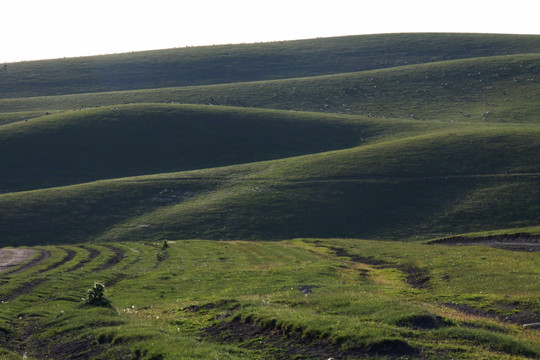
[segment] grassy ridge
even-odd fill
[[[184,238],[254,238],[277,239],[306,236],[336,237],[423,238],[456,233],[538,225],[540,194],[536,185],[540,172],[537,156],[540,142],[540,132],[534,125],[469,125],[398,139],[391,139],[353,148],[260,163],[95,183],[47,190],[0,195],[5,244],[34,244],[46,241],[79,242],[90,238],[104,240]]]
[[[143,102],[190,103],[311,111],[333,113],[357,114],[379,117],[392,117],[452,121],[515,122],[538,122],[540,91],[540,56],[536,54],[468,59],[398,67],[387,69],[304,78],[229,84],[74,95],[10,99],[0,99],[0,111],[12,113],[4,116],[4,122],[19,120],[24,117],[34,116],[48,112],[114,104]],[[37,111],[28,115],[30,110]],[[23,112],[17,117],[17,111]]]
[[[381,35],[355,36],[257,44],[186,48],[114,55],[26,62],[9,64],[7,71],[0,74],[1,85],[0,98],[22,97],[136,89],[199,85],[309,76],[365,70],[409,64],[471,57],[540,52],[540,36],[468,34],[386,34]]]
[[[0,128],[0,153],[11,154],[0,159],[0,173],[5,174],[0,182],[2,192],[16,191],[80,183],[100,179],[207,168],[275,159],[350,147],[371,141],[382,136],[395,136],[404,132],[423,130],[440,126],[436,124],[416,124],[410,121],[393,121],[379,122],[365,118],[236,108],[147,104],[94,109],[47,116],[38,119],[6,125]]]
[[[538,225],[538,140],[539,56],[534,37],[427,34],[406,34],[343,38],[230,47],[187,49],[203,68],[216,51],[232,51],[230,59],[247,58],[254,68],[265,65],[263,78],[235,76],[224,85],[209,70],[206,80],[213,85],[163,88],[75,95],[1,99],[4,125],[0,126],[0,151],[10,155],[0,159],[3,222],[6,244],[45,242],[79,242],[87,239],[118,240],[186,237],[278,239],[303,236],[419,238],[465,232]],[[131,62],[155,60],[160,71],[173,71],[173,50],[92,59],[106,62],[122,61],[133,80],[134,88],[163,86],[156,74],[152,86],[133,75]],[[294,47],[298,64],[313,64],[302,73],[295,70],[274,77],[278,68],[289,62]],[[232,107],[160,104],[107,105],[113,103],[144,101],[236,105]],[[273,47],[284,61],[275,66],[255,59]],[[17,122],[17,114],[31,118],[38,111],[57,112],[77,108],[83,109]],[[315,111],[308,113],[247,109],[251,106]],[[332,50],[336,53],[317,65],[309,56]],[[41,191],[37,189],[116,178],[121,179]],[[370,117],[323,115],[314,112],[357,112]],[[71,93],[82,89],[67,72],[59,87],[74,81]],[[81,65],[90,58],[69,60],[82,78]],[[360,71],[344,73],[354,62]],[[240,82],[246,80],[280,78],[280,80]],[[384,52],[386,61],[372,62]]]
[[[308,156],[271,163],[236,186],[229,185],[220,190],[185,203],[171,205],[137,218],[107,232],[102,239],[122,239],[155,236],[159,239],[176,236],[210,238],[285,238],[317,235],[324,237],[361,237],[402,238],[440,236],[448,233],[476,231],[509,227],[536,225],[540,210],[537,204],[540,194],[537,189],[538,175],[537,147],[539,132],[532,132],[529,139],[511,130],[507,133],[497,131],[502,142],[498,147],[488,129],[477,133],[453,134],[447,132],[421,138],[414,138],[353,149]],[[137,232],[136,224],[148,224],[150,228],[144,232]]]

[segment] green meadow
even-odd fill
[[[113,244],[42,246],[34,248],[50,252],[49,260],[17,275],[10,275],[0,288],[0,296],[5,299],[1,306],[3,345],[13,359],[24,352],[37,358],[86,358],[117,359],[121,358],[178,359],[342,358],[411,358],[522,359],[539,357],[537,330],[524,330],[521,321],[538,316],[538,271],[538,257],[533,253],[508,251],[478,246],[466,248],[421,243],[330,239],[326,240],[298,239],[277,242],[186,240],[168,242],[166,250],[161,243],[125,242]],[[104,282],[112,307],[90,307],[81,300],[95,281]],[[92,249],[96,254],[88,262]]]
[[[0,359],[540,359],[540,76],[540,36],[467,34],[386,34],[267,43],[200,47],[8,64],[0,80]],[[104,284],[106,301],[97,305],[91,301],[95,283]],[[22,261],[11,262],[18,253]]]

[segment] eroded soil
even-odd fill
[[[352,261],[357,263],[366,264],[379,268],[394,268],[401,271],[406,275],[405,280],[412,288],[425,289],[430,287],[430,283],[431,277],[428,269],[419,267],[411,264],[403,265],[386,262],[370,257],[364,257],[349,252],[345,249],[336,247],[329,247],[330,250],[334,251],[335,255],[339,257],[347,257]]]
[[[231,321],[224,321],[205,329],[205,336],[224,343],[234,343],[247,348],[258,349],[264,353],[265,358],[278,360],[293,359],[353,359],[396,358],[408,355],[415,356],[420,355],[420,351],[414,348],[404,341],[398,340],[385,340],[362,347],[343,348],[340,344],[329,341],[318,334],[306,335],[270,326],[263,326],[252,321],[235,318]]]

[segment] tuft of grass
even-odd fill
[[[86,305],[95,306],[107,307],[111,307],[111,301],[105,297],[105,285],[96,282],[93,287],[87,291],[87,295],[84,300]]]

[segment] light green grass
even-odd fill
[[[68,344],[72,341],[90,342],[101,358],[113,359],[119,356],[139,356],[147,360],[159,354],[165,358],[187,359],[213,357],[232,359],[270,358],[285,351],[282,341],[288,341],[305,348],[307,358],[320,358],[309,353],[318,344],[340,351],[360,351],[369,358],[381,358],[370,350],[390,341],[397,341],[417,349],[409,358],[433,358],[460,357],[465,350],[468,359],[533,358],[539,354],[538,334],[516,324],[506,323],[483,315],[472,315],[454,309],[447,304],[463,304],[484,311],[496,311],[502,315],[526,311],[540,313],[537,287],[533,286],[539,264],[537,253],[519,253],[480,247],[457,247],[411,243],[332,239],[328,240],[301,239],[284,242],[204,241],[198,240],[170,241],[166,250],[161,249],[162,243],[127,243],[115,244],[129,255],[114,267],[104,271],[44,274],[49,280],[28,294],[0,306],[0,318],[5,319],[5,335],[10,339],[25,327],[32,325],[30,336],[25,342],[13,341],[6,345],[8,350],[41,358],[51,347],[37,344]],[[257,338],[246,335],[240,343],[221,343],[219,338],[206,336],[206,328],[228,323],[240,326],[255,326],[281,335]],[[113,303],[113,309],[83,307],[80,298],[95,280],[110,283],[105,294]],[[404,266],[412,263],[425,270],[429,277],[429,287],[425,289],[412,288],[405,280]],[[434,328],[419,328],[407,324],[418,316],[435,319]],[[353,259],[354,255],[379,260],[391,266],[381,267]],[[10,278],[24,284],[31,277],[26,272]],[[168,255],[164,261],[156,262],[156,251],[166,251]],[[349,256],[335,254],[335,248],[342,248]],[[102,261],[97,258],[89,266],[94,269]],[[306,285],[312,292],[300,292]],[[138,262],[129,258],[137,253]]]
[[[35,246],[51,253],[47,260],[18,273],[0,277],[0,358],[177,359],[318,359],[322,358],[527,359],[540,357],[538,331],[523,324],[538,321],[540,314],[538,278],[540,267],[539,252],[514,252],[482,246],[450,246],[428,242],[432,239],[460,235],[540,234],[540,145],[539,110],[540,36],[465,34],[389,34],[249,45],[194,48],[10,64],[0,76],[0,246]],[[104,283],[112,308],[94,308],[83,304],[86,293],[96,282]]]

